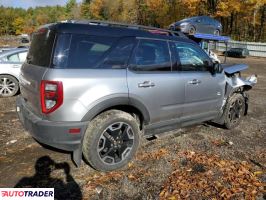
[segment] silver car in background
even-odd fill
[[[221,35],[222,31],[222,26],[220,22],[208,16],[194,16],[196,17],[187,18],[171,24],[169,28],[172,30],[177,30],[190,35],[193,35],[197,33],[212,34],[217,35]]]
[[[0,53],[0,97],[8,97],[13,96],[18,93],[19,89],[19,84],[18,80],[20,72],[20,69],[22,65],[26,59],[28,48],[15,48],[17,49],[13,49]]]

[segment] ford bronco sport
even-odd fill
[[[138,148],[141,137],[153,136],[163,132],[190,125],[207,121],[212,121],[221,124],[230,129],[238,125],[241,118],[247,112],[248,98],[245,91],[252,88],[256,81],[255,75],[245,80],[239,76],[239,72],[248,66],[238,65],[223,67],[219,64],[214,64],[206,53],[194,42],[171,31],[141,26],[92,21],[73,21],[71,22],[50,24],[42,27],[33,34],[33,39],[27,57],[27,61],[23,64],[20,77],[21,93],[17,100],[17,111],[22,123],[35,139],[45,144],[61,149],[73,152],[73,158],[76,164],[80,165],[82,157],[94,168],[101,171],[108,171],[117,169],[125,165],[132,159]]]

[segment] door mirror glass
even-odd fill
[[[216,63],[218,62],[214,63],[212,68],[213,70],[212,69],[213,73],[221,73],[222,69],[220,63]]]

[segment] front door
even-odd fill
[[[182,121],[203,121],[211,119],[215,117],[218,113],[221,106],[223,102],[225,79],[224,74],[218,73],[212,74],[210,71],[210,67],[212,66],[212,62],[207,54],[198,46],[194,44],[190,43],[175,42],[175,48],[178,55],[179,61],[178,70],[183,79],[185,87],[185,99],[183,112],[182,117]]]

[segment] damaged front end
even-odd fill
[[[241,77],[241,72],[244,70],[248,69],[248,65],[244,64],[238,64],[234,65],[222,65],[223,68],[226,76],[226,91],[225,96],[226,98],[230,96],[232,93],[237,92],[243,92],[252,89],[252,88],[257,82],[257,75],[252,75],[249,77],[245,78]]]
[[[245,100],[245,110],[244,114],[246,115],[248,110],[248,94],[245,92],[249,90],[257,83],[257,75],[252,75],[246,78],[241,77],[241,72],[244,70],[248,69],[248,65],[244,64],[237,64],[235,65],[221,65],[224,71],[225,75],[225,81],[226,83],[225,88],[225,92],[222,106],[220,112],[219,116],[214,120],[212,121],[222,125],[224,122],[224,111],[227,103],[230,98],[233,94],[238,93],[242,94]]]

